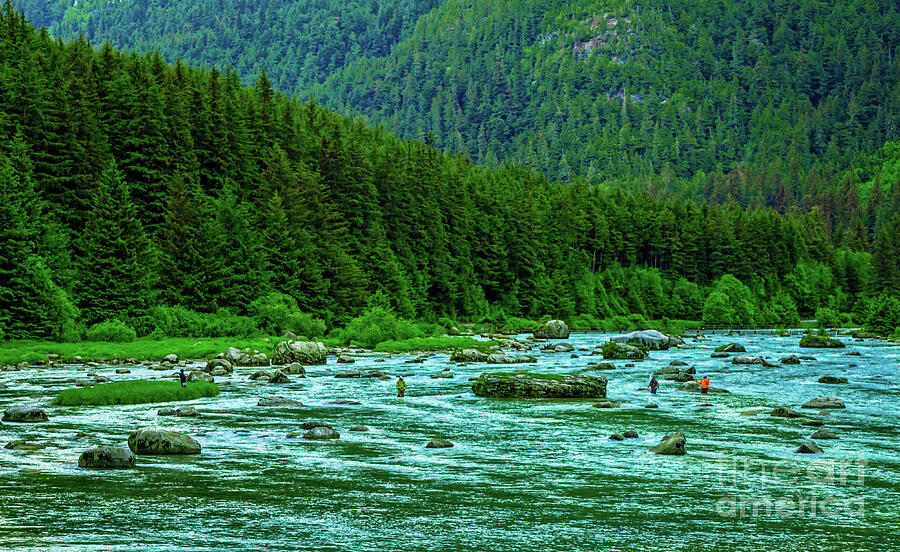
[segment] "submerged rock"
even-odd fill
[[[802,406],[802,408],[819,409],[842,409],[846,408],[842,400],[832,397],[818,397],[809,401]]]
[[[797,453],[814,454],[823,452],[823,449],[815,442],[810,440],[803,443],[795,452]]]
[[[606,400],[608,401],[602,401],[592,404],[592,408],[605,409],[620,408],[620,403],[615,402]]]
[[[638,343],[652,350],[665,350],[673,346],[676,346],[684,342],[680,338],[667,335],[655,330],[644,330],[611,337],[609,341],[626,344]]]
[[[818,383],[827,384],[847,384],[849,380],[845,377],[823,376],[818,380]]]
[[[436,438],[431,440],[426,444],[426,448],[449,448],[454,446],[453,443],[444,439]]]
[[[134,468],[136,464],[136,457],[134,453],[128,449],[118,446],[101,445],[83,452],[79,457],[78,462],[78,466],[83,468],[106,469],[127,469]]]
[[[817,419],[813,419],[805,418],[800,420],[800,425],[805,426],[819,427],[824,425],[824,421]]]
[[[170,430],[155,428],[145,428],[133,432],[128,439],[128,444],[131,451],[137,454],[160,455],[200,454],[201,450],[200,444],[194,439],[186,434]]]
[[[338,399],[337,400],[331,401],[330,405],[331,404],[338,405],[358,405],[362,404],[359,401],[351,399]]]
[[[570,335],[570,331],[566,323],[560,320],[549,320],[533,331],[534,338],[551,339],[567,339]]]
[[[472,386],[473,394],[484,397],[533,398],[604,398],[606,394],[607,378],[600,376],[578,375],[561,375],[523,372],[521,373],[486,373],[481,375]]]
[[[587,367],[583,371],[606,370],[615,370],[616,368],[614,364],[609,362],[601,362],[599,363],[589,363]]]
[[[49,421],[46,412],[41,408],[29,406],[12,406],[5,411],[2,421],[7,422],[30,423],[39,423]]]
[[[19,450],[30,451],[41,450],[47,447],[47,444],[30,441],[22,440],[14,440],[7,443],[3,448],[10,450]]]
[[[805,416],[789,408],[785,407],[776,407],[770,412],[770,416],[792,418],[801,418]]]
[[[354,432],[365,432],[370,431],[368,427],[364,425],[357,425],[350,428],[349,431]]]
[[[714,352],[709,356],[712,358],[727,358],[731,355],[730,354],[725,352]]]
[[[609,439],[612,440],[618,441],[622,441],[625,439],[624,435],[623,435],[619,433],[614,433],[609,436]]]
[[[664,437],[659,444],[649,449],[650,453],[665,455],[682,455],[686,454],[685,447],[686,443],[686,439],[683,433],[679,431]]]
[[[273,356],[273,364],[287,364],[295,362],[305,365],[310,365],[325,364],[327,359],[327,350],[323,343],[310,341],[296,341],[291,340],[279,342],[276,346]]]
[[[302,407],[303,405],[301,402],[281,396],[275,395],[268,395],[259,399],[258,406],[273,407]]]
[[[654,403],[649,403],[643,408],[649,408],[654,409],[659,408],[658,404]]]

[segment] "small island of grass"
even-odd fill
[[[185,401],[203,397],[212,397],[218,395],[220,391],[216,384],[204,381],[191,382],[184,388],[178,381],[152,381],[138,380],[133,381],[110,383],[88,387],[63,390],[57,396],[54,401],[54,405],[65,406],[80,406],[84,405],[99,406],[121,404],[134,404],[181,401]]]
[[[838,339],[822,334],[814,334],[810,333],[802,336],[799,345],[800,347],[817,348],[842,348],[846,346]]]

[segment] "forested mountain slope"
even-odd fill
[[[118,316],[146,333],[155,329],[174,307],[215,314],[217,322],[266,307],[267,302],[288,302],[334,326],[345,322],[373,300],[385,301],[404,316],[425,318],[539,315],[603,317],[637,312],[648,317],[699,318],[707,291],[715,289],[744,307],[735,323],[778,323],[823,307],[864,312],[872,294],[900,290],[897,235],[900,216],[880,236],[873,255],[834,246],[818,213],[781,215],[771,209],[710,206],[592,187],[583,182],[555,183],[530,170],[509,165],[491,170],[417,141],[404,141],[309,103],[302,105],[274,91],[264,72],[252,88],[242,88],[237,74],[166,65],[158,55],[123,54],[107,46],[96,52],[84,40],[65,44],[35,30],[6,1],[0,21],[0,263],[0,327],[7,337],[76,336],[80,327]]]
[[[82,32],[96,44],[108,38],[115,46],[160,50],[166,59],[234,67],[246,83],[264,66],[278,89],[306,97],[311,92],[325,104],[346,113],[358,113],[402,136],[424,139],[430,134],[439,149],[464,154],[491,167],[510,160],[564,182],[575,178],[672,196],[773,207],[779,210],[821,208],[828,228],[843,242],[871,242],[896,209],[894,181],[879,181],[880,195],[869,201],[884,142],[900,139],[900,14],[893,0],[789,1],[738,0],[734,1],[456,0],[392,3],[390,7],[372,2],[202,2],[129,0],[113,3],[87,1],[76,5],[19,0],[39,24],[47,24],[52,34],[74,39]]]

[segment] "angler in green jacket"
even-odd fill
[[[398,379],[396,384],[397,392],[397,397],[404,397],[407,385],[405,381],[402,376],[398,376]]]

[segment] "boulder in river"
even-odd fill
[[[616,368],[614,364],[610,362],[601,362],[597,363],[589,363],[587,367],[583,371],[606,370],[615,370]]]
[[[83,452],[79,457],[78,462],[78,466],[83,468],[106,469],[125,469],[134,468],[136,464],[136,456],[131,450],[119,446],[101,445]]]
[[[827,384],[847,384],[849,380],[845,377],[826,376],[819,377],[818,383]]]
[[[782,364],[791,365],[795,365],[800,364],[800,358],[796,355],[792,354],[788,356],[781,358],[780,361]]]
[[[484,397],[515,398],[605,398],[606,394],[607,378],[600,376],[566,374],[522,373],[483,373],[473,385],[472,390],[475,395]]]
[[[802,406],[802,408],[817,409],[844,409],[846,407],[842,400],[834,397],[818,397],[809,401]]]
[[[281,396],[275,395],[268,395],[259,399],[258,406],[271,407],[302,407],[303,405],[301,402]]]
[[[361,374],[359,370],[345,370],[339,371],[335,374],[335,378],[360,378]]]
[[[814,348],[841,348],[845,347],[844,343],[837,339],[826,335],[823,335],[810,333],[804,335],[801,339],[799,345],[801,347]]]
[[[801,418],[805,416],[791,409],[786,407],[780,406],[781,407],[776,407],[770,412],[770,416],[778,417],[793,418]]]
[[[305,377],[305,368],[299,363],[291,363],[282,367],[281,370],[283,373],[291,375],[298,375],[301,377]]]
[[[30,451],[41,450],[47,447],[47,444],[30,441],[22,440],[14,440],[7,443],[3,448],[10,450],[19,450]]]
[[[700,384],[695,381],[688,381],[679,386],[678,391],[693,392],[700,392],[701,390]],[[729,393],[729,391],[725,389],[717,388],[713,387],[709,387],[709,393]]]
[[[730,356],[729,353],[723,352],[714,352],[709,356],[712,358],[726,358]]]
[[[658,404],[654,403],[649,403],[643,408],[650,408],[654,409],[659,408]]]
[[[162,362],[166,362],[171,364],[174,365],[178,363],[178,357],[176,354],[172,353],[165,356],[162,360]]]
[[[323,343],[311,341],[294,341],[290,340],[280,342],[276,345],[273,360],[273,364],[287,364],[295,362],[305,365],[310,365],[325,364],[327,359],[327,350]]]
[[[486,362],[489,364],[512,364],[533,363],[537,361],[536,357],[528,355],[510,355],[499,353],[488,355]]]
[[[823,421],[819,419],[804,418],[799,420],[799,424],[803,426],[819,427],[824,425]]]
[[[255,381],[258,380],[265,380],[267,381],[271,379],[272,373],[268,371],[264,370],[259,370],[250,375],[247,379]]]
[[[645,330],[643,331],[637,331],[611,337],[610,341],[627,344],[638,343],[652,350],[664,350],[682,343],[684,341],[677,337],[667,335],[655,330]]]
[[[30,423],[39,423],[49,421],[46,412],[41,408],[29,406],[12,406],[5,411],[2,421],[7,422]]]
[[[276,370],[269,379],[267,383],[274,384],[279,384],[290,383],[289,377],[280,370]]]
[[[436,438],[431,440],[426,444],[426,448],[449,448],[454,446],[453,443],[445,439]]]
[[[766,363],[764,359],[760,356],[740,355],[732,358],[732,363],[736,364],[747,365],[765,365]]]
[[[740,344],[736,343],[729,343],[729,344],[716,347],[714,350],[715,352],[738,353],[743,353],[747,351],[744,346]]]
[[[341,405],[358,405],[362,404],[358,401],[353,399],[339,399],[332,401],[328,404]]]
[[[658,369],[654,371],[654,375],[659,376],[665,375],[676,374],[682,370],[678,366],[672,365],[668,365],[670,366],[665,366]]]
[[[189,373],[187,377],[188,382],[202,381],[213,382],[215,378],[211,375],[199,370],[194,370]]]
[[[454,377],[448,368],[437,373],[429,375],[431,379],[451,379]]]
[[[323,440],[336,439],[340,438],[340,434],[336,431],[329,427],[320,426],[313,428],[306,432],[303,436],[304,439],[317,440]]]
[[[613,401],[605,400],[593,404],[591,407],[601,409],[611,409],[620,407],[620,403],[615,402]]]
[[[614,433],[609,436],[609,440],[622,441],[625,439],[624,435],[623,435],[619,433]]]
[[[157,455],[169,455],[198,454],[202,451],[200,444],[194,439],[186,434],[170,430],[155,428],[144,428],[131,433],[128,439],[129,448],[136,454]]]
[[[669,366],[675,367],[688,366],[688,363],[685,362],[680,360],[674,360],[670,362]]]
[[[645,352],[638,347],[631,344],[609,341],[602,345],[602,354],[605,359],[630,359],[639,360],[643,359],[647,356]]]
[[[686,439],[683,433],[679,431],[664,437],[659,444],[649,449],[650,453],[665,455],[683,455],[686,453],[685,449]]]
[[[814,454],[823,452],[823,449],[815,442],[810,440],[803,443],[795,452],[797,453]]]
[[[310,430],[319,427],[323,427],[333,429],[333,426],[327,422],[319,420],[307,420],[300,425],[300,428],[304,430]]]
[[[488,355],[476,349],[464,349],[462,350],[458,350],[453,352],[450,358],[450,362],[486,362],[488,358]]]
[[[551,339],[567,339],[570,335],[570,330],[564,321],[558,320],[549,320],[533,331],[534,338]]]
[[[349,431],[354,432],[365,432],[370,431],[368,427],[364,425],[357,425],[350,428],[349,427]]]
[[[636,430],[631,429],[624,432],[623,435],[626,438],[638,438],[639,436]]]
[[[809,438],[814,439],[822,439],[829,440],[840,439],[833,431],[826,429],[821,429],[816,432]]]
[[[204,372],[214,375],[225,375],[233,373],[233,366],[231,362],[224,358],[215,358],[208,361],[206,365],[203,369]],[[212,373],[217,372],[219,373]]]
[[[176,413],[176,409],[170,407],[166,407],[158,410],[157,413],[158,416],[176,416],[177,412]]]
[[[187,406],[183,406],[185,407],[180,407],[175,410],[175,415],[179,417],[198,417],[202,415],[195,407]]]
[[[257,351],[252,351],[248,349],[242,350],[233,347],[226,349],[225,358],[234,366],[269,366],[269,359],[265,354]]]
[[[355,359],[352,357],[348,355],[340,355],[337,359],[337,363],[348,364],[350,364],[355,363]]]

